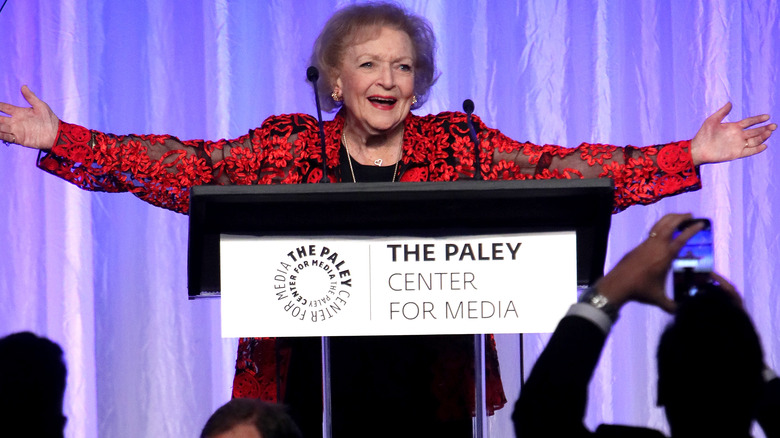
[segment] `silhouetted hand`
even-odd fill
[[[625,255],[611,271],[597,282],[598,291],[618,308],[629,301],[635,301],[655,305],[668,312],[673,312],[677,304],[666,295],[666,278],[673,260],[687,241],[696,233],[703,228],[703,223],[697,223],[686,228],[674,239],[673,234],[679,225],[693,216],[689,214],[667,214],[653,226],[647,239],[634,249]]]

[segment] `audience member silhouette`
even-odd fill
[[[646,428],[601,424],[593,433],[582,424],[586,406],[588,383],[596,366],[607,336],[620,308],[629,301],[652,304],[676,315],[662,335],[658,351],[658,405],[664,407],[672,437],[749,437],[753,421],[757,420],[768,438],[780,437],[780,379],[764,364],[760,341],[734,287],[717,274],[712,274],[712,284],[703,285],[697,294],[677,304],[668,298],[665,292],[666,278],[672,261],[687,240],[701,228],[700,224],[691,226],[674,238],[674,230],[691,215],[666,215],[653,227],[649,238],[628,254],[572,307],[560,323],[534,367],[516,405],[513,417],[517,437],[526,438],[560,436],[575,437],[664,437],[660,431]]]
[[[283,406],[262,401],[258,399],[242,399],[238,398],[230,401],[216,410],[206,423],[201,434],[201,438],[301,438],[302,435],[298,427],[292,420]]]
[[[679,305],[673,321],[662,334],[657,354],[658,370],[658,406],[664,406],[673,435],[681,436],[745,436],[755,418],[762,420],[771,399],[762,402],[765,387],[763,354],[759,338],[750,319],[743,309],[737,295],[731,295],[720,285],[705,284],[700,287],[699,292]],[[774,423],[761,421],[763,427]],[[775,418],[780,414],[779,410],[774,412]],[[712,419],[729,419],[723,421]]]
[[[63,402],[67,373],[62,350],[56,343],[29,332],[22,332],[9,335],[0,340],[0,436],[37,437],[43,438],[56,437],[63,437],[66,418],[63,414]]]

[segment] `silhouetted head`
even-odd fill
[[[67,373],[62,350],[56,343],[28,332],[23,332],[10,335],[0,339],[0,436],[62,437],[66,419],[63,414],[63,402]]]
[[[673,436],[747,436],[756,413],[756,408],[762,389],[763,354],[758,336],[751,321],[736,298],[717,286],[709,285],[702,288],[700,292],[680,304],[674,319],[662,334],[658,350],[658,405],[664,406]]]
[[[205,425],[201,434],[201,438],[217,438],[225,436],[243,436],[255,438],[301,438],[301,432],[289,416],[283,406],[254,399],[233,399],[215,411]],[[238,435],[239,431],[244,434]]]

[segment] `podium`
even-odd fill
[[[256,285],[268,278],[268,294],[279,303],[279,316],[252,317],[254,311],[265,311],[275,305],[251,301],[239,305],[238,310],[250,310],[238,319],[259,320],[259,328],[238,329],[241,337],[276,336],[322,336],[324,435],[329,437],[330,417],[330,335],[346,336],[350,326],[361,335],[415,334],[418,326],[424,334],[456,334],[468,329],[470,320],[484,316],[486,299],[462,298],[458,308],[430,299],[415,307],[425,317],[425,303],[429,303],[428,319],[433,325],[409,321],[415,306],[407,313],[401,301],[383,302],[374,290],[384,288],[400,297],[415,280],[428,287],[425,295],[467,293],[470,285],[479,296],[487,294],[483,286],[497,274],[477,271],[493,264],[490,258],[508,262],[521,248],[532,248],[536,238],[543,248],[545,238],[567,232],[577,237],[571,246],[572,272],[566,273],[573,281],[567,303],[572,303],[577,286],[589,285],[602,276],[614,193],[611,180],[588,179],[584,180],[476,181],[413,183],[310,184],[262,186],[196,186],[191,192],[188,268],[189,298],[220,297],[223,284],[233,284],[234,276],[281,263],[285,281],[274,284],[270,274],[238,282],[251,282],[252,297],[264,294]],[[362,318],[360,309],[394,318],[397,323],[367,323],[381,318],[373,316],[359,324],[349,323],[346,315],[316,326],[313,306],[316,298],[297,289],[299,277],[293,271],[298,257],[321,256],[310,263],[328,264],[334,278],[340,258],[333,256],[334,245],[321,243],[321,239],[359,247],[350,259],[349,288],[350,304],[343,300],[335,308]],[[473,434],[482,437],[485,399],[485,335],[474,335],[476,413]],[[420,274],[419,263],[445,260],[454,263],[474,262],[477,267],[469,275],[448,278],[448,291],[431,292],[431,283],[442,284],[442,272]],[[244,247],[246,242],[272,242],[232,259],[228,266],[238,265],[257,256],[256,269],[243,268],[222,279],[221,251]],[[383,256],[390,262],[413,258],[419,268],[413,275],[372,266]],[[302,298],[307,304],[306,323],[283,328]],[[487,323],[468,333],[523,332],[502,326],[496,331]],[[523,279],[545,274],[538,267],[522,274]],[[522,322],[522,306],[512,303],[516,311],[507,313]],[[515,280],[497,284],[511,291]],[[504,248],[499,236],[514,236]],[[371,290],[370,298],[362,301],[365,286]],[[445,321],[455,314],[462,316],[460,322]],[[540,262],[535,255],[523,263]],[[306,265],[298,273],[315,271]],[[530,284],[546,284],[549,277]],[[535,290],[535,295],[543,295],[551,291]],[[289,300],[289,308],[281,309],[281,303]],[[270,290],[277,285],[282,292]],[[457,269],[459,275],[467,269]]]

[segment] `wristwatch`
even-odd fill
[[[596,287],[589,287],[582,294],[578,301],[592,306],[606,313],[612,321],[614,323],[618,318],[618,308],[611,303],[607,298],[599,293]]]

